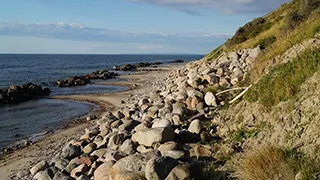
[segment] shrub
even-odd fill
[[[248,180],[256,180],[281,179],[288,180],[295,179],[295,175],[300,172],[303,176],[304,179],[309,180],[318,179],[317,175],[320,169],[317,161],[309,157],[305,154],[300,152],[295,149],[283,149],[278,147],[268,146],[242,155],[241,159],[236,164],[236,174],[239,179]]]
[[[236,174],[239,179],[244,180],[264,180],[283,179],[288,180],[295,179],[295,174],[292,168],[286,163],[286,159],[285,152],[279,148],[271,147],[267,147],[265,148],[259,149],[255,151],[245,154],[236,165]]]
[[[285,30],[284,34],[285,33],[287,32],[285,31],[291,31],[299,24],[303,21],[303,16],[296,11],[294,12],[292,12],[287,15],[285,21],[284,32]]]
[[[287,63],[279,65],[271,69],[268,74],[264,75],[248,92],[245,96],[246,100],[253,102],[258,101],[262,104],[267,107],[271,107],[277,104],[282,101],[286,101],[295,95],[300,91],[300,86],[319,69],[320,63],[320,52],[318,48],[311,50],[307,50],[299,55],[300,56],[292,60]]]
[[[301,13],[305,16],[309,16],[314,10],[319,9],[320,5],[320,0],[300,0],[300,9]]]
[[[228,45],[234,45],[239,44],[246,41],[247,40],[253,38],[258,34],[266,30],[271,28],[271,23],[265,20],[265,19],[261,17],[259,18],[253,20],[253,21],[246,24],[238,29],[233,37],[228,41]]]
[[[259,42],[254,46],[260,46],[261,49],[266,49],[269,45],[273,44],[276,40],[276,37],[272,35],[273,36],[269,36],[265,38],[259,40]]]

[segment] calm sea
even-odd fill
[[[0,88],[8,87],[13,84],[22,84],[30,82],[38,84],[42,83],[49,84],[57,80],[66,78],[72,76],[86,74],[101,69],[110,69],[114,66],[130,63],[145,62],[156,62],[158,61],[166,63],[173,60],[181,59],[189,61],[202,58],[202,55],[44,55],[22,54],[0,54]],[[69,120],[85,115],[92,110],[93,106],[89,104],[75,102],[47,99],[42,99],[14,105],[0,106],[0,149],[20,140],[30,138],[36,134],[40,134],[44,132],[58,128]],[[83,94],[120,91],[126,89],[125,87],[94,85],[89,85],[80,87],[64,88],[58,88],[47,85],[53,90],[52,95],[64,94],[62,95],[79,94]]]

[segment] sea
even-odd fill
[[[45,87],[49,87],[52,91],[51,95],[63,95],[86,94],[102,93],[122,91],[127,89],[126,87],[106,85],[89,84],[85,86],[78,87],[58,88],[53,85],[55,81],[64,79],[68,77],[87,74],[97,70],[108,69],[112,70],[112,67],[125,64],[132,64],[140,62],[161,62],[165,65],[174,60],[181,59],[187,61],[201,59],[204,55],[109,55],[80,55],[32,54],[0,54],[0,88],[6,88],[13,84],[21,85],[30,82],[43,85]],[[58,100],[47,98],[43,98],[38,100],[34,100],[18,104],[10,105],[0,105],[0,149],[13,145],[27,139],[36,139],[38,136],[42,136],[48,132],[58,129],[71,120],[85,116],[96,107],[92,104],[80,102]],[[105,80],[108,81],[117,81],[117,79]],[[120,74],[126,72],[119,72]]]

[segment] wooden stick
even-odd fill
[[[222,91],[216,94],[216,96],[226,93],[232,91],[243,90],[247,88],[244,87],[238,87],[240,88],[235,88]]]
[[[248,87],[236,97],[232,100],[228,103],[231,104],[233,103],[244,95],[252,86],[251,84],[249,87]]]

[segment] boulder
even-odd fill
[[[161,153],[162,157],[163,155],[166,151],[176,150],[178,149],[178,145],[177,143],[173,141],[168,141],[170,142],[167,142],[159,146],[158,149]]]
[[[122,144],[120,148],[120,152],[121,151],[127,154],[134,154],[136,151],[136,146],[131,139],[126,139],[128,140],[125,140]]]
[[[100,158],[104,156],[108,150],[107,148],[104,148],[96,150],[90,154],[90,156],[98,158]]]
[[[169,174],[173,168],[179,164],[180,163],[176,160],[170,157],[157,157],[151,159],[147,162],[145,172],[147,180],[164,180]]]
[[[82,164],[80,165],[71,171],[70,175],[72,175],[70,176],[76,179],[82,175],[86,175],[85,174],[89,169],[89,168],[86,164]]]
[[[161,152],[162,156],[172,157],[170,158],[176,159],[180,159],[185,158],[185,154],[186,154],[184,151],[172,150],[168,151],[164,151],[162,154]]]
[[[166,178],[165,180],[191,180],[192,178],[191,179],[191,174],[189,168],[189,166],[187,165],[182,165],[180,164],[178,165],[172,169],[172,170]]]
[[[171,125],[170,121],[166,120],[167,119],[164,119],[160,120],[155,120],[153,123],[152,128],[158,128],[171,127]]]
[[[94,175],[94,180],[103,180],[108,178],[110,171],[112,167],[115,163],[115,161],[108,161],[102,164],[95,170]]]
[[[69,176],[64,173],[60,172],[58,172],[54,175],[53,180],[73,180],[75,179]]]
[[[123,158],[118,161],[113,165],[112,169],[114,172],[118,172],[127,171],[132,172],[145,171],[145,168],[148,161],[150,159],[160,156],[160,155],[159,151],[154,151],[156,150],[145,153],[137,153],[132,155],[126,156],[128,157]]]
[[[81,175],[81,176],[76,179],[78,180],[90,180],[90,178],[84,175]]]
[[[220,81],[220,77],[215,74],[211,74],[209,75],[204,75],[203,79],[207,81],[208,83],[213,85],[214,84],[218,84]]]
[[[54,176],[54,174],[51,170],[47,169],[46,170],[38,172],[33,178],[35,180],[52,180],[52,179]]]
[[[97,148],[97,144],[93,143],[90,143],[83,148],[83,152],[86,154],[90,154],[92,152]]]
[[[125,171],[117,172],[111,171],[111,174],[109,180],[146,180],[145,176],[143,172],[133,172]]]
[[[65,146],[62,150],[60,155],[62,159],[71,159],[81,155],[81,148],[79,146],[75,146],[71,144],[69,144]]]
[[[110,149],[115,150],[119,149],[122,144],[125,140],[125,134],[121,133],[117,134],[116,134],[110,137],[108,144],[107,148],[108,147]]]
[[[127,156],[127,155],[119,151],[111,150],[107,152],[106,153],[104,156],[106,161],[117,161]]]
[[[204,98],[206,105],[215,107],[219,106],[217,104],[217,101],[215,95],[211,92],[207,92]]]
[[[71,160],[70,161],[68,165],[64,168],[64,172],[65,171],[69,173],[78,166],[77,161],[78,163],[79,157],[77,157]]]
[[[61,170],[64,170],[62,169],[66,168],[70,161],[66,159],[60,159],[54,162],[55,166],[56,167]]]
[[[194,120],[190,123],[188,130],[189,132],[193,133],[200,134],[200,133],[202,129],[202,124],[200,120],[198,119]]]
[[[134,134],[133,133],[132,139],[133,141],[148,147],[151,147],[153,144],[158,143],[163,143],[169,141],[174,140],[175,136],[174,130],[170,127],[166,127],[164,128],[154,128],[138,131]]]
[[[17,178],[22,179],[30,174],[30,171],[26,170],[23,170],[19,171],[16,175]]]
[[[30,169],[31,176],[32,175],[34,175],[41,171],[43,171],[49,167],[48,163],[46,162],[48,161],[41,161],[38,163]]]
[[[211,147],[209,147],[202,145],[197,145],[193,147],[193,149],[194,153],[197,158],[202,157],[210,157],[212,156],[212,152],[210,148]]]

